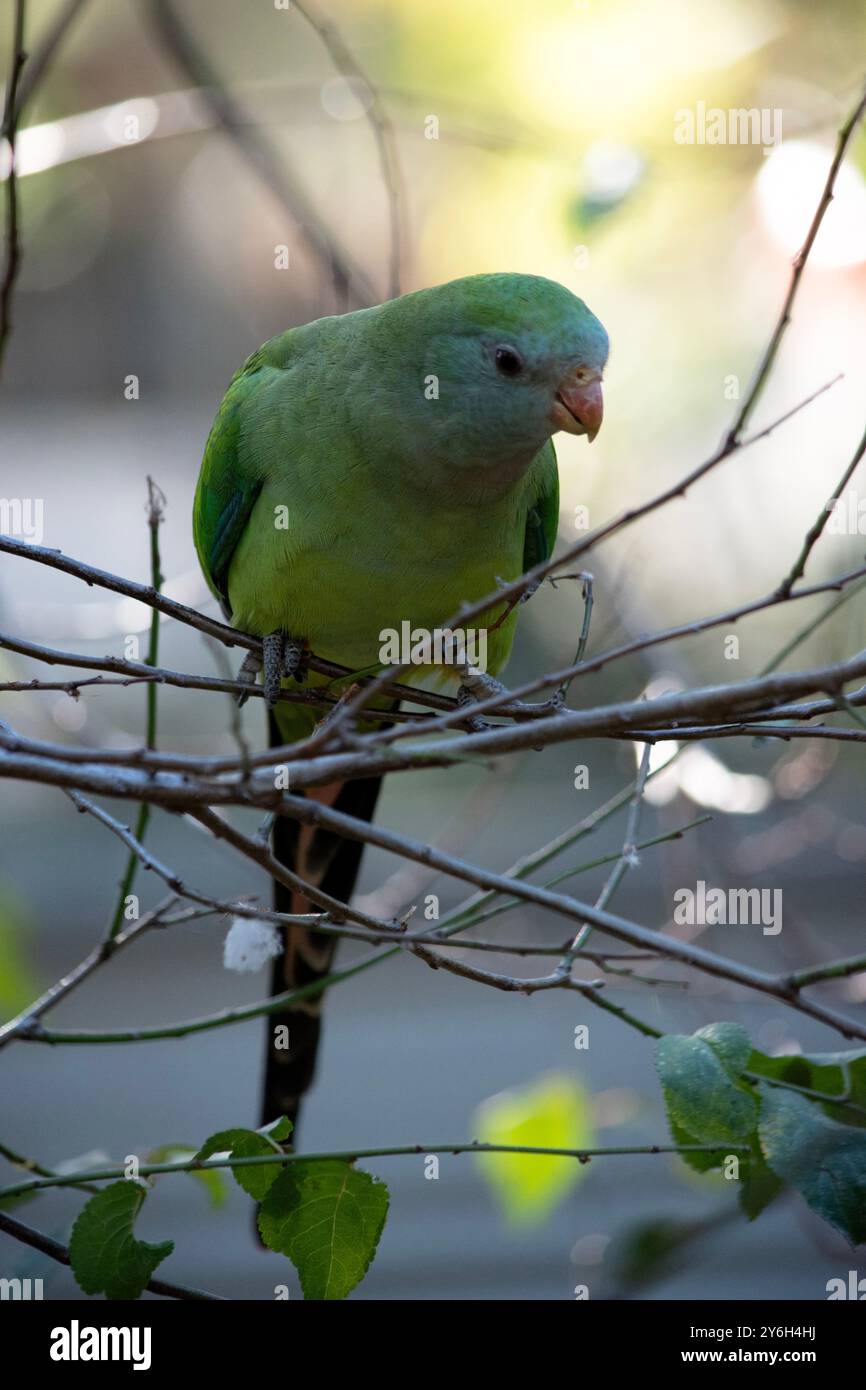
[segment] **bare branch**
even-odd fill
[[[209,809],[201,808],[190,812],[191,817],[206,827],[216,838],[225,840],[246,857],[263,867],[274,878],[307,900],[321,906],[337,922],[348,920],[355,921],[377,933],[401,934],[405,927],[400,923],[379,919],[339,901],[291,871],[276,858],[265,845],[242,834]]]
[[[650,767],[651,748],[648,744],[643,751],[628,814],[624,838],[620,854],[596,901],[596,908],[603,909],[607,907],[624,876],[636,861],[636,844],[645,789]],[[560,973],[569,974],[574,961],[591,933],[592,927],[587,922],[575,936],[570,948],[561,961],[559,967]]]
[[[89,953],[81,962],[17,1015],[0,1026],[0,1049],[16,1038],[26,1036],[42,1016],[63,999],[123,947],[153,927],[161,925],[163,915],[177,900],[171,896],[112,939],[103,941]]]
[[[855,452],[830,497],[804,539],[802,548],[791,570],[780,585],[777,592],[781,599],[788,598],[795,582],[803,575],[811,552],[824,530],[835,504],[839,499],[866,451],[866,432],[864,432]]]
[[[781,312],[749,390],[727,439],[727,443],[735,443],[743,431],[760,396],[771,371],[783,336],[791,319],[791,312],[802,275],[825,214],[834,195],[835,182],[851,139],[866,110],[866,88],[858,102],[839,132],[835,151],[821,197],[803,245],[794,260],[791,279]]]
[[[19,111],[18,95],[20,78],[27,58],[24,48],[24,35],[26,0],[14,0],[13,29],[9,76],[7,80],[5,106],[0,137],[7,147],[9,164],[6,179],[6,243],[5,264],[0,289],[0,368],[1,370],[12,326],[11,315],[13,292],[20,268],[22,254],[19,221],[19,207],[16,162],[16,147]]]
[[[704,949],[630,922],[607,911],[534,885],[499,875],[435,848],[378,826],[359,821],[320,803],[286,795],[279,811],[303,823],[326,827],[350,839],[361,840],[425,864],[484,889],[494,889],[546,908],[582,924],[586,922],[631,945],[653,950],[659,955],[772,996],[819,1019],[846,1036],[866,1038],[866,1026],[825,1007],[798,997],[785,977],[772,975],[717,956]]]
[[[139,807],[134,837],[137,844],[131,849],[125,872],[120,883],[116,906],[108,928],[108,940],[116,938],[121,929],[127,900],[134,883],[140,858],[140,845],[146,834],[151,812],[151,806],[143,801]],[[159,528],[164,515],[165,496],[148,476],[148,524],[150,536],[151,585],[155,593],[160,592],[163,580],[159,542]],[[146,748],[150,751],[155,750],[157,727],[157,686],[150,683],[146,689],[147,708],[146,727]],[[152,669],[157,666],[159,647],[159,612],[152,609],[148,652],[145,664]]]

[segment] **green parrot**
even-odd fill
[[[206,580],[235,627],[262,637],[271,744],[292,743],[309,733],[319,715],[311,705],[273,703],[281,685],[295,687],[305,649],[357,671],[381,665],[383,637],[405,624],[434,633],[465,602],[482,598],[552,554],[558,523],[558,472],[551,436],[560,430],[594,439],[602,422],[602,377],[608,354],[608,333],[583,302],[562,286],[539,276],[503,273],[470,276],[346,315],[323,318],[276,336],[252,354],[228,386],[207,442],[194,503],[194,539]],[[319,1037],[319,997],[269,1018],[263,1120],[286,1114],[295,1122],[300,1098],[311,1083]],[[342,901],[349,901],[360,863],[360,844],[277,817],[273,848],[277,859]],[[292,927],[286,932],[285,955],[274,963],[274,993],[314,981],[331,968],[333,938]],[[349,814],[372,819],[380,779],[360,779],[314,793]],[[509,657],[518,611],[492,630],[501,609],[488,614],[486,669],[494,677]],[[275,905],[279,911],[308,911],[307,902],[276,882]],[[289,1050],[274,1047],[275,1028],[289,1026]],[[242,677],[254,681],[257,667],[248,657]]]

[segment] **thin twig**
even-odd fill
[[[278,860],[264,844],[243,834],[208,808],[199,808],[190,812],[191,817],[203,825],[218,839],[224,839],[243,855],[267,870],[272,877],[308,901],[319,905],[338,922],[350,919],[377,933],[400,933],[403,929],[399,923],[386,921],[372,916],[335,898],[296,874]]]
[[[165,496],[148,475],[148,524],[150,535],[151,586],[156,593],[160,592],[163,582],[159,543],[159,527],[164,514]],[[139,865],[140,854],[132,848],[120,886],[116,906],[109,924],[108,939],[113,941],[120,932]],[[146,687],[147,708],[145,747],[151,751],[155,749],[157,728],[157,685],[151,684]],[[148,651],[144,664],[152,668],[158,665],[159,633],[159,612],[152,609]],[[151,806],[143,801],[139,806],[134,837],[139,846],[144,841],[151,814]]]
[[[10,68],[7,81],[5,106],[0,137],[8,152],[8,173],[6,179],[6,243],[5,264],[0,289],[0,370],[3,363],[12,325],[12,296],[20,270],[22,255],[19,220],[19,205],[16,164],[16,148],[19,113],[18,95],[20,78],[27,58],[24,47],[26,0],[15,0]]]
[[[606,908],[628,870],[636,863],[637,857],[636,843],[645,789],[650,767],[651,747],[647,744],[642,753],[632,798],[630,802],[624,838],[620,854],[596,901],[596,907],[602,909]],[[558,968],[560,973],[569,974],[575,959],[591,933],[593,925],[586,923],[579,930]]]
[[[835,182],[851,139],[866,110],[866,88],[839,132],[835,151],[820,199],[804,242],[794,259],[791,278],[781,312],[750,387],[727,438],[727,442],[733,444],[737,442],[759,399],[774,363],[781,341],[791,319],[791,312],[801,278],[825,214],[834,195]]]
[[[866,452],[866,430],[863,435],[851,460],[838,482],[834,491],[805,537],[801,550],[790,571],[778,588],[778,596],[782,599],[789,597],[794,584],[804,573],[811,552],[826,526],[835,504],[843,493],[850,479]]]
[[[528,1154],[547,1158],[572,1158],[584,1164],[598,1157],[654,1155],[668,1153],[727,1153],[748,1149],[748,1144],[692,1144],[682,1145],[660,1144],[573,1148],[464,1141],[452,1144],[423,1145],[419,1144],[322,1152],[276,1151],[249,1156],[197,1159],[139,1165],[138,1174],[142,1177],[218,1170],[253,1168],[270,1165],[283,1166],[295,1163],[340,1162],[352,1163],[361,1159],[404,1156],[480,1153]],[[113,1181],[127,1176],[125,1168],[108,1167],[89,1171],[78,1175],[59,1175],[48,1178],[35,1178],[0,1189],[0,1201],[49,1188],[74,1187],[85,1181]]]
[[[55,1006],[126,945],[152,928],[161,924],[163,914],[177,901],[174,896],[167,899],[110,940],[106,939],[88,953],[81,962],[46,990],[41,996],[11,1019],[0,1025],[0,1048],[17,1038],[23,1037],[35,1027],[43,1015]]]

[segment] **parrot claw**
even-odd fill
[[[294,678],[300,682],[306,677],[306,673],[299,670],[304,652],[304,643],[279,631],[263,636],[262,643],[264,674],[263,683],[268,705],[272,706],[279,700],[282,678]]]
[[[526,588],[516,601],[517,603],[522,604],[528,601],[537,591],[541,583],[535,583]],[[509,589],[514,581],[506,579],[499,575],[495,575],[496,587],[502,590]]]
[[[457,695],[457,700],[458,706],[463,707],[472,705],[476,703],[476,698],[471,689],[466,685],[461,685],[458,690]],[[490,727],[486,721],[480,717],[471,717],[468,721],[471,732],[482,732],[486,730]]]
[[[283,675],[294,679],[301,683],[306,680],[306,671],[300,669],[304,652],[304,643],[298,639],[287,636],[284,641],[282,668]]]
[[[477,699],[495,695],[508,695],[509,691],[502,682],[480,670],[467,667],[461,672],[464,678],[462,688]]]
[[[250,650],[246,655],[238,673],[238,681],[246,685],[254,685],[259,672],[262,668],[262,661],[260,656],[257,652]],[[244,691],[237,696],[237,705],[240,709],[248,700],[248,693]]]

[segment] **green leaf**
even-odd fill
[[[388,1211],[389,1199],[387,1186],[342,1160],[305,1162],[299,1159],[291,1163],[272,1185],[259,1211],[259,1229],[266,1246],[289,1257],[298,1271],[305,1300],[338,1300],[344,1298],[363,1278],[375,1254]]]
[[[219,1208],[226,1202],[228,1194],[227,1185],[220,1170],[209,1170],[191,1170],[188,1175],[198,1182],[205,1190],[211,1204],[215,1208]],[[196,1157],[196,1151],[192,1145],[165,1144],[149,1152],[144,1160],[145,1164],[156,1164],[188,1161]]]
[[[693,1036],[666,1035],[657,1041],[656,1063],[663,1089],[670,1120],[700,1143],[734,1144],[746,1141],[757,1123],[757,1102],[734,1077],[731,1068],[742,1055],[742,1038],[736,1035],[737,1025],[714,1025],[714,1034],[708,1028]]]
[[[524,1087],[494,1096],[479,1108],[472,1127],[479,1142],[552,1148],[583,1149],[592,1147],[594,1136],[590,1096],[571,1076],[553,1074]],[[476,1162],[491,1185],[508,1220],[516,1224],[536,1224],[546,1219],[561,1200],[584,1177],[586,1169],[577,1159],[505,1153],[477,1154]]]
[[[291,1122],[284,1116],[260,1130],[255,1130],[239,1127],[217,1132],[209,1137],[195,1155],[196,1160],[202,1161],[220,1153],[227,1153],[230,1158],[250,1157],[281,1151],[280,1143],[289,1137],[292,1127]],[[232,1167],[231,1171],[241,1188],[257,1201],[261,1201],[282,1171],[283,1164],[264,1164],[245,1167]]]
[[[710,1024],[698,1029],[694,1036],[708,1042],[730,1075],[736,1080],[746,1067],[752,1050],[752,1044],[747,1030],[740,1024],[722,1021]]]
[[[820,1102],[826,1114],[844,1123],[866,1127],[866,1049],[854,1051],[806,1055],[797,1054],[772,1057],[755,1050],[751,1053],[747,1069],[761,1075],[815,1091],[823,1095],[838,1095],[849,1098],[853,1105],[832,1104],[832,1101]]]
[[[760,1141],[766,1161],[777,1175],[798,1189],[810,1207],[843,1234],[854,1245],[866,1240],[866,1134],[860,1129],[839,1123],[825,1115],[820,1107],[795,1093],[761,1082]]]
[[[749,1220],[753,1221],[779,1194],[784,1188],[784,1182],[767,1165],[759,1148],[756,1144],[748,1159],[740,1162],[740,1183],[739,1200],[744,1212]]]
[[[684,1152],[679,1155],[680,1159],[695,1171],[702,1174],[722,1166],[725,1156],[723,1149],[701,1153],[702,1152]],[[686,1147],[706,1142],[699,1139],[693,1134],[689,1133],[671,1117],[669,1112],[668,1117],[670,1131],[675,1144]]]
[[[86,1294],[104,1293],[108,1300],[132,1300],[138,1298],[149,1281],[155,1269],[174,1249],[174,1242],[168,1241],[156,1245],[136,1240],[133,1227],[148,1190],[141,1182],[122,1179],[101,1190],[88,1201],[73,1226],[69,1246],[70,1263],[75,1280]]]
[[[287,1116],[279,1116],[278,1118],[261,1127],[254,1132],[262,1135],[282,1144],[287,1141],[293,1130],[293,1125]]]

